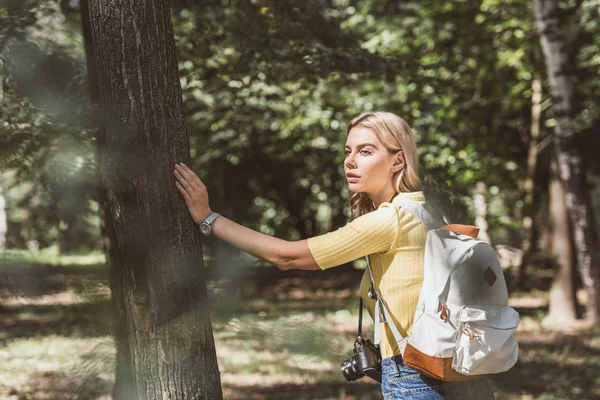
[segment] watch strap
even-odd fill
[[[216,212],[213,212],[202,222],[209,225],[212,225],[213,222],[216,218],[220,216],[220,214]]]

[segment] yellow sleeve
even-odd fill
[[[308,239],[308,248],[321,269],[326,269],[349,262],[369,254],[389,251],[395,239],[398,229],[398,220],[397,207],[383,207],[359,217],[335,231]]]

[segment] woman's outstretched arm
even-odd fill
[[[248,253],[266,260],[282,270],[296,269],[313,270],[320,269],[310,251],[306,240],[291,242],[260,233],[236,223],[220,215],[212,224],[212,231],[215,236]],[[208,217],[212,212],[209,205],[208,191],[198,176],[184,164],[180,163],[175,165],[176,186],[183,197],[194,222],[198,224]]]

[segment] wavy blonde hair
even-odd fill
[[[395,173],[392,179],[396,193],[417,191],[421,189],[422,184],[418,174],[418,158],[417,149],[413,133],[407,122],[400,117],[390,112],[377,111],[364,113],[355,117],[348,123],[346,131],[347,136],[353,128],[358,126],[371,129],[376,135],[379,140],[390,153],[394,154],[402,150],[405,158],[405,168]],[[375,210],[375,206],[366,193],[358,192],[350,192],[349,201],[351,209],[351,220]]]

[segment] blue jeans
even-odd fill
[[[384,400],[394,400],[398,399],[409,400],[493,400],[494,396],[492,388],[487,378],[471,380],[463,382],[444,382],[424,375],[404,364],[401,354],[382,360],[382,382],[381,387]]]

